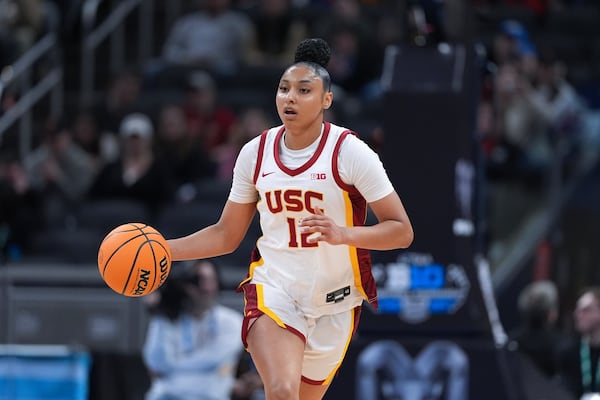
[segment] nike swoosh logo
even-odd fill
[[[266,172],[268,173],[263,172],[262,175],[262,177],[265,177],[274,173],[276,172],[274,171],[270,172]]]

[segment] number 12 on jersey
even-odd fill
[[[308,242],[308,237],[314,233],[308,232],[297,233],[297,222],[296,218],[289,218],[288,216],[287,220],[289,231],[290,238],[288,243],[289,247],[294,248],[302,247],[303,248],[314,247],[318,247],[318,242],[314,242],[312,243]]]

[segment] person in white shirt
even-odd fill
[[[150,305],[150,318],[143,350],[143,359],[151,378],[151,386],[146,395],[146,400],[230,400],[234,385],[236,370],[243,349],[238,336],[243,322],[241,313],[217,303],[219,285],[217,273],[212,261],[200,260],[175,269],[165,284],[159,290],[155,298],[156,304]]]

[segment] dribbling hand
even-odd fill
[[[301,228],[301,232],[306,233],[320,233],[320,235],[312,235],[308,239],[308,243],[314,243],[319,241],[323,241],[333,245],[344,244],[346,239],[346,232],[345,228],[338,226],[330,217],[326,216],[320,208],[316,207],[314,209],[315,213],[303,218],[299,222],[299,227]]]

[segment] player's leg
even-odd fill
[[[321,400],[324,396],[329,386],[330,385],[318,385],[312,384],[302,381],[300,387],[300,400]]]
[[[300,389],[300,400],[322,400],[343,361],[352,337],[356,329],[360,316],[360,306],[354,309],[336,314],[322,316],[316,319],[308,319],[308,337],[305,348],[302,372],[302,381]]]
[[[287,329],[282,328],[268,316],[262,314],[252,325],[247,334],[247,346],[259,374],[263,382],[266,400],[299,400],[301,372],[304,348],[304,343],[301,337]]]

